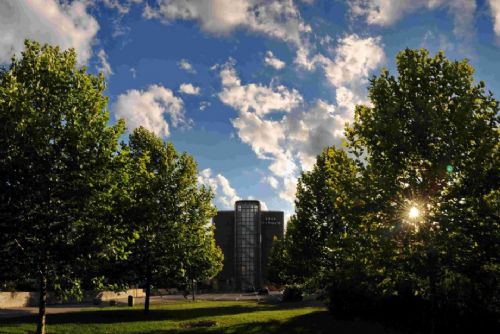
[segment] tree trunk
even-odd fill
[[[196,280],[192,279],[192,299],[194,302],[195,298],[195,281]]]
[[[436,284],[436,270],[437,272],[436,264],[435,253],[432,247],[429,252],[429,259],[430,257],[429,266],[429,274],[430,296],[430,323],[429,334],[436,334],[436,311],[437,313],[436,296],[437,291]]]
[[[46,312],[47,290],[47,280],[44,272],[40,272],[40,276],[39,281],[40,285],[39,294],[39,313],[37,329],[37,334],[45,334],[46,332]]]
[[[435,316],[436,308],[436,303],[435,296],[436,290],[435,285],[435,281],[434,276],[433,278],[431,274],[430,281],[430,326],[429,333],[431,334],[435,334],[436,330],[436,314]]]
[[[144,314],[149,314],[150,299],[151,285],[151,271],[149,267],[150,266],[147,266],[146,279],[146,292],[145,301]]]

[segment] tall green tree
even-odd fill
[[[344,234],[349,229],[355,215],[353,209],[356,199],[358,168],[352,159],[342,150],[331,147],[325,149],[317,158],[313,170],[303,172],[298,182],[295,205],[295,213],[288,223],[285,239],[281,245],[277,245],[271,257],[271,261],[279,268],[286,264],[282,273],[276,273],[282,280],[286,277],[289,283],[303,283],[310,279],[317,280],[325,271],[338,264],[342,257],[338,254]]]
[[[211,223],[211,219],[215,216],[216,211],[212,204],[213,194],[212,190],[200,185],[197,189],[191,192],[191,197],[188,208],[188,220],[184,223],[183,228],[182,256],[181,260],[182,270],[182,275],[192,285],[192,298],[195,299],[195,289],[196,283],[213,278],[216,275],[222,270],[222,265],[223,257],[222,250],[215,244],[214,227]]]
[[[216,276],[222,269],[223,254],[221,250],[215,243],[213,227],[207,225],[207,220],[202,220],[203,225],[198,223],[188,225],[184,235],[182,246],[183,251],[181,260],[182,262],[182,270],[181,274],[192,287],[192,299],[195,300],[195,288],[198,282],[202,282],[210,279]]]
[[[348,155],[335,149],[327,150],[320,155],[312,171],[302,174],[297,191],[296,212],[287,231],[288,243],[286,253],[290,258],[288,269],[298,262],[298,270],[310,263],[313,267],[301,270],[305,278],[325,273],[332,286],[332,306],[337,310],[350,301],[353,309],[359,310],[365,297],[367,307],[374,301],[396,296],[420,300],[430,306],[426,311],[430,318],[427,325],[433,332],[452,312],[479,316],[500,314],[500,222],[499,211],[500,167],[499,104],[482,82],[474,82],[472,66],[466,61],[449,61],[441,51],[432,57],[426,50],[406,50],[399,53],[396,60],[398,76],[391,75],[387,69],[370,80],[369,91],[370,105],[356,106],[354,122],[346,128]],[[449,327],[455,325],[448,320]]]
[[[128,177],[124,188],[123,216],[133,234],[137,235],[138,239],[131,250],[130,265],[139,280],[145,283],[146,290],[145,313],[149,313],[149,304],[151,285],[163,282],[169,278],[178,278],[184,272],[191,279],[200,279],[214,275],[220,269],[220,250],[214,245],[213,234],[205,226],[215,212],[211,204],[212,194],[208,189],[198,186],[196,162],[188,153],[178,154],[171,143],[165,143],[151,132],[141,127],[134,130],[122,154],[128,156],[127,173]]]
[[[122,121],[113,127],[108,125],[109,117],[106,111],[107,99],[103,94],[105,84],[103,76],[95,76],[87,73],[85,68],[76,68],[76,55],[73,49],[62,51],[57,47],[46,45],[42,47],[36,42],[26,41],[25,50],[20,58],[14,56],[9,66],[0,68],[0,276],[4,281],[28,278],[38,279],[40,291],[38,333],[45,333],[45,307],[48,287],[67,294],[80,292],[81,273],[93,260],[122,255],[127,240],[117,237],[124,231],[109,222],[111,208],[109,203],[116,186],[113,180],[113,157],[117,150],[117,141],[124,128]]]
[[[420,294],[431,302],[431,314],[440,302],[460,299],[462,304],[470,303],[482,280],[482,273],[499,264],[500,222],[494,203],[498,200],[500,162],[498,158],[499,132],[498,101],[486,90],[484,82],[474,83],[472,66],[466,61],[449,61],[441,51],[432,58],[426,50],[412,50],[406,49],[397,56],[398,77],[393,76],[386,70],[370,81],[369,94],[373,106],[357,106],[354,123],[347,131],[351,152],[358,157],[358,164],[366,164],[365,201],[369,208],[363,223],[370,228],[371,248],[376,254],[371,262],[385,278],[380,284],[389,291],[397,292],[398,284],[405,280],[411,282],[413,293]],[[409,217],[411,208],[420,214]],[[464,296],[463,291],[468,291],[469,296]]]

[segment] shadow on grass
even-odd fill
[[[252,322],[229,326],[202,327],[141,331],[141,333],[158,334],[190,333],[211,334],[221,333],[230,334],[255,334],[259,333],[280,334],[324,334],[330,333],[343,334],[355,334],[359,333],[382,334],[395,333],[377,324],[364,322],[335,320],[328,311],[316,311],[308,314],[296,316],[284,321],[271,320],[267,321],[261,321],[257,318]],[[106,324],[169,320],[176,321],[181,326],[198,318],[208,318],[229,315],[236,315],[266,310],[271,311],[277,311],[312,306],[302,303],[291,303],[274,305],[264,304],[258,304],[254,306],[240,306],[236,305],[215,307],[203,307],[183,309],[152,309],[148,315],[144,315],[142,309],[119,309],[88,311],[60,314],[49,314],[47,320],[50,325],[63,324]],[[0,325],[36,323],[36,316],[5,319],[0,319]]]
[[[84,324],[88,323],[97,324],[107,324],[129,322],[155,321],[166,320],[185,321],[203,317],[214,317],[228,315],[233,315],[258,311],[274,309],[274,306],[258,306],[225,306],[215,307],[193,308],[178,310],[180,309],[151,309],[147,315],[143,313],[143,309],[119,309],[86,311],[47,315],[47,322],[51,324],[67,324],[71,323]],[[38,317],[34,316],[25,316],[13,318],[0,318],[0,324],[10,324],[35,323]]]
[[[226,327],[194,328],[190,330],[185,330],[181,333],[218,334],[218,333],[231,334],[260,334],[264,333],[275,334],[327,334],[331,333],[340,334],[359,334],[363,333],[378,334],[398,334],[380,325],[366,322],[348,321],[341,321],[333,319],[331,315],[328,311],[317,311],[311,313],[294,317],[287,321],[282,322],[274,320],[265,322],[250,323]],[[172,334],[179,332],[176,330],[155,330],[147,332],[149,334]]]

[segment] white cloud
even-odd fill
[[[365,18],[368,24],[383,26],[389,26],[393,24],[404,16],[416,11],[423,9],[432,10],[443,7],[447,9],[453,17],[454,23],[454,33],[458,36],[467,37],[473,29],[473,23],[476,6],[476,0],[400,0],[396,1],[388,0],[351,0],[348,3],[352,17],[360,16]]]
[[[234,188],[230,184],[229,180],[221,174],[213,175],[212,170],[208,168],[200,172],[198,178],[198,182],[203,185],[211,187],[215,194],[215,205],[222,209],[234,209],[234,202],[241,199],[237,194]]]
[[[264,59],[264,63],[276,69],[276,70],[280,70],[285,67],[286,63],[283,61],[274,56],[272,52],[271,51],[267,51]]]
[[[167,23],[177,20],[193,20],[198,22],[203,30],[218,35],[226,35],[239,28],[245,28],[251,31],[298,45],[301,43],[301,35],[311,31],[311,27],[304,23],[297,8],[291,0],[206,0],[202,1],[196,0],[159,0],[154,8],[148,5],[144,8],[143,17],[159,19]]]
[[[95,18],[87,13],[87,1],[74,1],[69,3],[52,0],[17,0],[15,1],[0,1],[0,63],[8,63],[13,54],[17,54],[24,49],[24,39],[30,39],[59,46],[64,49],[72,47],[76,48],[79,66],[86,64],[92,54],[92,45],[99,29],[99,25]]]
[[[200,102],[199,106],[199,110],[202,111],[203,111],[207,108],[211,106],[211,103],[208,101],[204,101]]]
[[[189,61],[185,59],[181,59],[178,64],[181,69],[189,73],[195,74],[196,72],[192,65]]]
[[[121,1],[117,0],[102,0],[102,3],[108,8],[116,10],[119,13],[123,15],[123,14],[127,14],[129,11],[130,10],[129,3],[122,3]]]
[[[180,85],[179,92],[190,95],[199,95],[200,93],[200,88],[192,85],[191,83],[183,83]]]
[[[284,199],[291,200],[295,189],[292,184],[301,168],[310,168],[316,155],[326,146],[339,143],[343,135],[343,126],[345,122],[342,116],[335,113],[335,107],[323,101],[318,101],[306,110],[302,110],[302,98],[298,92],[293,92],[285,87],[279,88],[280,94],[275,95],[277,88],[253,84],[242,85],[240,80],[234,68],[234,62],[231,61],[221,67],[221,78],[223,85],[223,89],[219,95],[221,101],[239,111],[239,115],[232,122],[240,139],[251,147],[258,158],[270,160],[269,170],[273,174],[267,180],[273,188],[278,188],[278,181],[275,177],[283,179],[285,183],[285,188],[280,196]],[[257,86],[268,94],[261,94],[257,102],[253,95],[241,92],[255,91]],[[270,116],[277,111],[286,113],[277,119]],[[268,104],[275,107],[267,108]],[[294,99],[289,98],[293,95]]]
[[[360,80],[364,83],[370,72],[378,67],[384,59],[384,52],[380,44],[380,38],[369,37],[364,39],[354,34],[348,35],[338,40],[338,45],[335,51],[335,57],[333,61],[329,59],[323,58],[323,61],[327,78],[333,86],[337,87],[354,82],[359,82]]]
[[[150,85],[146,91],[132,89],[123,94],[119,95],[115,104],[113,105],[112,110],[117,118],[122,118],[126,120],[127,127],[129,131],[141,126],[145,127],[160,136],[169,136],[169,124],[167,121],[167,116],[171,125],[175,127],[180,126],[188,126],[191,121],[186,119],[184,113],[183,101],[178,97],[174,96],[173,92],[169,89],[158,85]]]
[[[283,190],[279,193],[279,197],[286,201],[290,203],[294,203],[295,199],[297,183],[298,179],[295,177],[284,178],[284,184],[285,186]]]
[[[354,34],[339,39],[336,48],[332,51],[335,55],[333,59],[322,56],[316,61],[324,68],[326,78],[329,82],[336,90],[336,104],[345,121],[349,121],[353,118],[355,104],[368,103],[366,87],[368,83],[368,78],[371,72],[378,68],[385,60],[385,54],[379,37],[374,37],[362,38]]]
[[[296,53],[296,56],[294,60],[294,63],[300,67],[308,71],[312,71],[312,70],[316,69],[318,63],[323,57],[324,56],[320,55],[311,56],[311,51],[309,47],[307,46],[301,46],[297,49]]]
[[[269,184],[273,189],[277,189],[279,185],[279,182],[275,177],[271,176],[267,176],[262,179],[262,182]]]
[[[497,36],[500,37],[500,1],[496,0],[488,0],[489,6],[491,11],[491,15],[493,19],[494,27],[494,31]]]
[[[302,98],[298,91],[294,89],[290,90],[282,85],[275,87],[269,87],[258,84],[241,85],[240,79],[238,77],[234,68],[234,61],[230,61],[223,66],[220,75],[222,80],[223,90],[219,94],[220,100],[238,110],[246,112],[254,112],[260,116],[267,114],[274,111],[283,111],[287,112],[296,107],[302,102]]]
[[[338,40],[338,44],[333,51],[333,59],[318,54],[311,60],[314,66],[320,66],[324,71],[326,77],[336,92],[336,106],[320,99],[307,105],[298,91],[282,86],[275,87],[252,83],[243,84],[237,74],[234,59],[219,67],[222,87],[219,97],[222,102],[239,111],[238,115],[232,122],[240,139],[251,147],[258,158],[270,160],[269,171],[276,182],[272,181],[271,186],[279,184],[277,178],[281,179],[285,187],[278,192],[281,198],[293,204],[297,180],[300,170],[307,170],[313,166],[316,156],[327,146],[335,145],[340,146],[343,138],[345,123],[352,120],[355,104],[368,103],[366,87],[370,73],[380,66],[385,57],[379,38],[361,38],[356,35],[348,35]]]
[[[280,122],[276,121],[262,119],[257,114],[249,112],[242,111],[238,117],[232,121],[233,125],[237,130],[237,134],[242,141],[250,146],[256,154],[258,158],[272,160],[276,163],[273,167],[275,175],[281,175],[290,173],[294,171],[295,167],[291,158],[283,149],[280,142],[285,139],[285,134]]]
[[[304,59],[311,67],[319,66],[324,70],[327,80],[335,90],[336,98],[336,107],[321,100],[317,101],[305,113],[293,113],[287,117],[288,133],[292,133],[293,144],[297,149],[301,165],[306,169],[310,168],[314,162],[316,156],[326,146],[334,144],[340,145],[344,135],[343,130],[346,123],[352,121],[355,105],[360,104],[368,104],[366,87],[369,75],[385,61],[385,54],[379,37],[362,38],[353,33],[339,39],[336,47],[332,50],[333,58],[329,58],[322,55],[317,55],[310,59],[306,55]]]
[[[97,55],[100,63],[97,69],[100,73],[101,71],[105,77],[108,77],[113,74],[112,68],[111,67],[108,61],[106,52],[102,49],[100,49]]]
[[[267,202],[265,202],[261,200],[259,200],[262,212],[263,211],[268,211],[269,209],[266,203]]]
[[[322,100],[318,100],[305,111],[298,110],[283,118],[282,123],[288,136],[289,146],[294,148],[296,158],[299,162],[302,169],[309,170],[313,166],[316,157],[325,147],[333,145],[340,146],[344,135],[344,127],[346,122],[350,120],[350,113],[346,112],[345,114],[340,113],[338,108]]]
[[[139,4],[143,2],[143,0],[101,0],[102,4],[108,8],[111,9],[116,10],[120,15],[124,15],[128,13],[130,10],[131,5],[135,4]],[[96,1],[94,0],[87,0],[90,1]]]

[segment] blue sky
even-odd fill
[[[12,53],[20,53],[25,38],[76,48],[81,66],[87,66],[91,73],[104,72],[108,83],[109,109],[112,119],[125,118],[130,129],[142,125],[175,144],[176,149],[192,153],[199,165],[200,181],[213,187],[216,193],[215,205],[220,209],[228,209],[236,199],[259,198],[267,208],[292,213],[295,185],[300,172],[311,167],[317,154],[327,145],[341,145],[344,124],[351,121],[355,104],[367,103],[367,79],[386,66],[393,74],[396,53],[405,48],[428,48],[433,54],[442,48],[450,59],[468,58],[476,70],[476,80],[484,80],[496,97],[500,92],[500,0],[282,0],[101,0],[62,1],[56,0],[10,0],[0,2],[0,63],[8,63]]]

